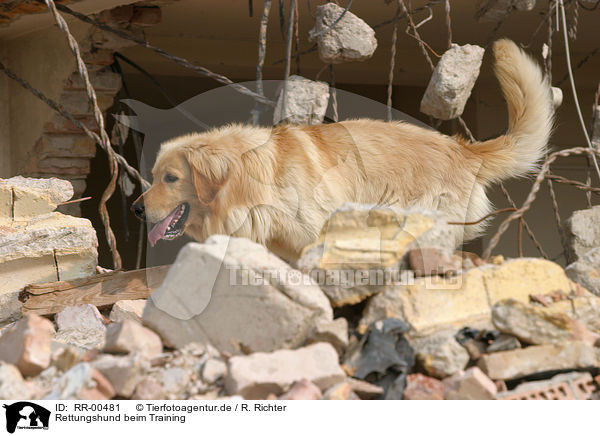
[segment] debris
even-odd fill
[[[406,400],[444,400],[443,391],[443,386],[442,382],[434,378],[428,377],[422,374],[409,374],[407,377],[407,385],[404,390],[403,397]]]
[[[450,377],[443,380],[443,384],[444,398],[448,400],[494,400],[497,393],[497,388],[494,382],[489,378],[477,367],[472,367],[464,371],[460,371]]]
[[[574,211],[570,218],[566,221],[566,228],[569,238],[571,260],[577,260],[583,256],[589,251],[600,246],[600,205],[586,209]]]
[[[23,305],[23,313],[36,313],[42,315],[56,313],[73,304],[91,304],[97,307],[106,307],[120,300],[126,300],[146,298],[161,284],[171,266],[167,265],[125,272],[118,271],[75,280],[30,285],[25,288],[25,301]]]
[[[280,350],[270,353],[255,353],[245,356],[234,356],[229,359],[228,366],[228,373],[225,380],[225,386],[229,395],[240,395],[247,399],[265,399],[269,393],[279,395],[288,390],[294,382],[304,379],[309,380],[322,390],[326,389],[344,381],[346,377],[338,363],[338,357],[333,347],[326,343],[318,343],[295,350]]]
[[[276,125],[283,121],[294,124],[319,124],[323,122],[329,101],[329,83],[318,81],[313,81],[297,75],[292,75],[283,85],[278,97],[274,112],[273,124]]]
[[[36,315],[30,315],[17,322],[0,336],[0,361],[15,365],[24,376],[35,376],[50,365],[51,357],[51,343],[55,332],[53,324],[48,320]]]
[[[323,400],[359,400],[360,398],[353,392],[349,383],[345,381],[336,385],[335,385],[328,389],[323,393]]]
[[[90,304],[82,304],[80,305],[68,306],[55,315],[55,319],[58,329],[55,339],[60,342],[87,349],[91,349],[103,346],[106,332],[106,327],[102,316],[96,307]]]
[[[370,326],[363,338],[353,348],[348,350],[344,363],[345,371],[353,377],[384,387],[386,399],[401,399],[406,380],[406,376],[414,364],[414,356],[412,347],[403,334],[408,331],[408,326],[400,320],[389,318],[382,321],[378,321]]]
[[[508,380],[544,372],[593,367],[598,366],[598,362],[595,350],[592,346],[585,342],[579,341],[573,341],[560,344],[537,345],[515,350],[498,352],[485,355],[478,361],[478,365],[492,380]]]
[[[64,374],[55,382],[51,392],[42,399],[46,400],[107,400],[115,397],[115,392],[110,383],[102,374],[88,363],[83,362],[76,365]]]
[[[227,371],[227,364],[220,359],[214,358],[209,358],[204,364],[202,371],[202,378],[206,383],[211,384],[224,377]]]
[[[24,381],[18,368],[11,364],[0,361],[0,400],[14,400],[18,399],[23,400],[27,400],[33,398],[33,392],[29,385]]]
[[[507,351],[516,349],[521,348],[521,344],[517,338],[511,335],[501,334],[487,347],[486,351],[489,353],[501,351]]]
[[[466,367],[470,359],[469,354],[456,340],[454,331],[440,332],[411,341],[417,359],[428,375],[441,379],[450,376]]]
[[[410,267],[414,272],[416,277],[439,275],[446,276],[457,273],[462,267],[462,259],[461,257],[438,248],[424,248],[420,249],[413,249],[408,252],[408,262]]]
[[[348,344],[348,321],[344,318],[340,317],[330,322],[318,324],[310,331],[307,341],[308,344],[316,342],[327,342],[333,345],[339,355],[342,355]]]
[[[597,248],[591,249],[577,260],[566,267],[565,271],[568,277],[588,290],[597,296],[600,296],[600,246]]]
[[[1,201],[4,206],[0,206],[0,221],[4,220],[27,221],[39,215],[43,215],[55,211],[60,204],[72,198],[73,194],[73,187],[69,181],[55,178],[42,179],[26,178],[21,176],[18,176],[7,179],[0,179],[0,199],[11,199]]]
[[[135,300],[125,300],[117,301],[113,306],[109,316],[110,321],[115,322],[121,322],[127,319],[141,323],[144,309],[146,305],[146,299],[137,299]]]
[[[523,383],[519,385],[513,390],[502,392],[497,395],[497,399],[502,400],[586,400],[590,398],[595,390],[592,377],[589,373],[573,372],[557,375],[548,380]]]
[[[363,61],[370,58],[373,54],[377,47],[377,41],[375,37],[375,31],[366,23],[348,10],[335,26],[331,27],[345,10],[332,2],[316,7],[316,20],[315,27],[309,31],[309,41],[317,41],[319,57],[325,64],[335,64],[344,62]]]
[[[243,352],[269,351],[300,346],[305,342],[311,328],[315,325],[333,320],[332,310],[326,297],[310,278],[295,270],[262,246],[246,239],[213,235],[202,244],[189,243],[179,253],[163,284],[150,298],[143,317],[144,323],[158,333],[166,345],[179,348],[190,342],[210,343],[221,351],[236,354]]]
[[[128,398],[132,395],[144,371],[144,363],[140,355],[132,354],[125,356],[117,356],[104,354],[91,362],[92,367],[98,370],[108,380],[118,396]]]
[[[450,48],[444,53],[434,70],[420,105],[421,112],[441,120],[450,120],[462,115],[464,108],[479,74],[484,52],[484,48],[474,45],[462,45],[452,44]]]
[[[357,394],[357,396],[363,400],[366,400],[378,398],[384,394],[384,390],[382,387],[369,383],[365,381],[354,378],[348,377],[347,380],[350,386],[351,390]]]
[[[159,336],[149,329],[144,327],[135,321],[126,320],[120,323],[111,323],[106,330],[106,342],[104,346],[104,351],[114,353],[125,353],[138,352],[147,359],[152,359],[162,353],[162,343]]]
[[[162,399],[164,396],[162,385],[156,378],[151,376],[148,376],[139,381],[131,398],[131,399],[136,400],[155,400]]]
[[[414,283],[387,287],[384,291],[370,299],[358,327],[358,331],[362,333],[371,322],[391,316],[401,319],[410,325],[419,336],[442,329],[449,325],[460,327],[479,322],[489,322],[491,314],[491,306],[499,301],[510,298],[526,303],[532,292],[542,294],[551,293],[558,290],[569,293],[571,289],[571,284],[564,271],[559,265],[546,260],[533,258],[520,258],[506,261],[500,265],[486,265],[472,269],[461,275],[449,278],[436,277],[415,279]]]
[[[313,383],[306,379],[302,379],[294,383],[288,392],[279,397],[280,400],[320,400],[322,396],[321,390]]]

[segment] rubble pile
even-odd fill
[[[348,204],[332,214],[318,241],[307,247],[295,265],[289,265],[263,247],[248,240],[215,235],[201,243],[189,243],[181,252],[149,299],[123,300],[102,308],[89,304],[73,304],[45,317],[31,312],[0,324],[0,399],[215,399],[235,396],[251,399],[438,399],[589,399],[598,397],[600,344],[600,298],[595,284],[600,268],[597,255],[600,245],[592,224],[599,219],[600,207],[575,213],[570,222],[573,263],[565,269],[550,261],[534,258],[504,259],[499,255],[486,262],[473,254],[454,251],[455,229],[431,211]],[[51,212],[50,199],[43,199],[43,215],[27,216],[27,222],[4,216],[5,228],[16,230],[2,235],[24,234],[34,220],[54,220],[87,226],[82,221]],[[28,254],[41,242],[34,240],[18,248],[23,262],[35,258]],[[60,270],[54,270],[54,279],[60,278]]]

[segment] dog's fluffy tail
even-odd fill
[[[550,87],[536,62],[511,41],[507,39],[502,39],[495,42],[493,49],[495,60],[495,72],[507,103],[509,123],[507,134],[475,145],[471,148],[482,158],[482,165],[478,176],[489,183],[512,177],[522,176],[537,168],[540,160],[545,154],[553,122],[553,106]]]

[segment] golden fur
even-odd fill
[[[290,259],[295,258],[303,247],[315,240],[330,213],[345,202],[374,203],[382,202],[401,207],[420,207],[441,210],[452,221],[474,221],[490,212],[491,206],[485,194],[486,186],[506,178],[523,175],[534,169],[545,152],[551,129],[553,112],[549,88],[536,63],[509,40],[500,40],[494,44],[495,70],[508,106],[509,126],[507,134],[488,141],[471,143],[459,137],[451,137],[407,123],[360,119],[320,125],[283,125],[272,128],[232,125],[202,133],[186,135],[163,144],[153,169],[154,184],[143,196],[147,220],[154,222],[162,220],[181,203],[186,202],[191,206],[184,229],[187,234],[200,242],[212,234],[219,233],[245,237],[266,245],[281,256]],[[457,234],[457,244],[463,237],[467,240],[479,235],[486,224],[461,228]],[[168,183],[163,179],[167,173],[175,176],[177,181]]]

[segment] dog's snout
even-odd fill
[[[145,219],[145,208],[142,202],[138,201],[136,203],[135,201],[131,207],[131,209],[137,218],[141,219]]]

